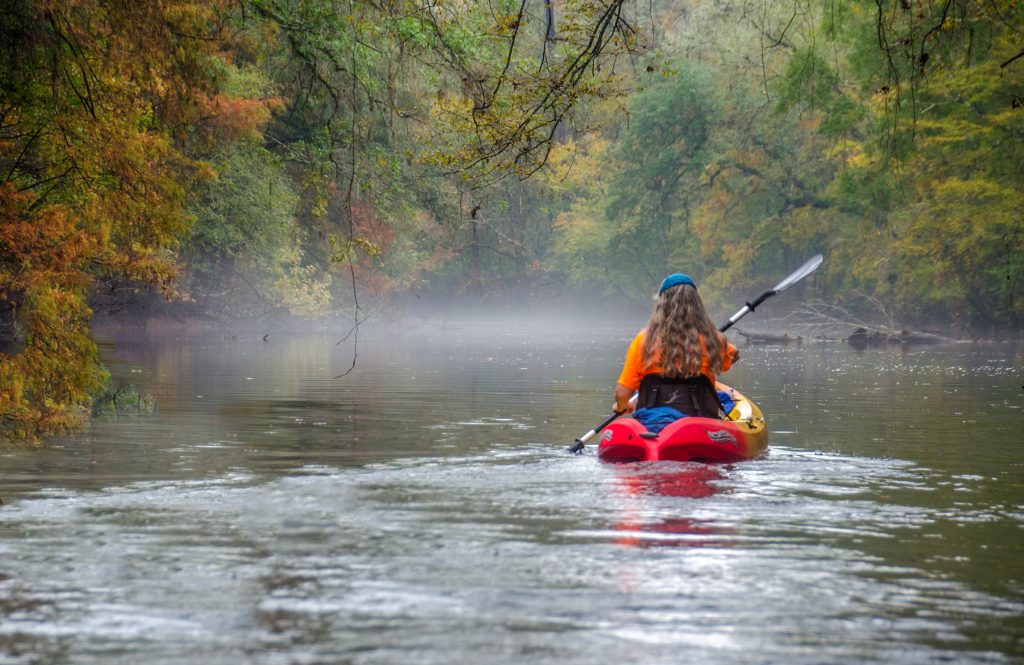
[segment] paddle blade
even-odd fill
[[[772,289],[775,294],[781,293],[813,272],[820,266],[823,261],[823,256],[818,254],[807,261],[799,268],[784,279]]]

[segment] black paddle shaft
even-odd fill
[[[746,303],[744,308],[732,318],[719,328],[719,331],[723,333],[733,326],[733,324],[745,315],[756,310],[756,308],[768,298],[778,293],[772,289],[764,292],[753,301]]]
[[[622,414],[619,412],[613,412],[606,420],[586,434],[575,440],[574,444],[566,450],[570,453],[577,454],[582,452],[586,442],[590,440],[596,433],[602,430]]]

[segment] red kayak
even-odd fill
[[[656,434],[649,431],[638,421],[630,417],[622,417],[613,421],[601,431],[598,453],[601,460],[611,462],[662,461],[729,463],[755,458],[763,454],[768,447],[768,431],[763,415],[756,405],[737,391],[721,383],[716,383],[716,390],[730,392],[736,404],[725,419],[688,417],[673,422]]]

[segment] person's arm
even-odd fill
[[[728,341],[728,340],[723,334],[722,338],[724,342],[722,357],[722,371],[724,372],[729,370],[740,358],[740,353],[738,348]]]
[[[615,403],[612,410],[619,413],[632,413],[635,407],[628,402],[636,390],[629,385],[639,386],[642,376],[642,347],[643,333],[639,333],[633,340],[628,348],[623,369],[616,385],[614,393]]]
[[[635,391],[620,383],[617,382],[614,393],[615,403],[612,409],[618,413],[632,413],[634,409],[634,404],[630,400]]]

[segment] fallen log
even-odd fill
[[[750,333],[737,329],[736,332],[744,337],[748,343],[762,345],[779,344],[802,343],[803,339],[801,336],[791,336],[787,334],[754,333]]]
[[[904,330],[899,331],[879,330],[869,331],[862,326],[853,331],[847,339],[848,343],[855,348],[861,349],[869,347],[893,345],[925,345],[951,343],[953,339],[937,334],[928,332]]]

